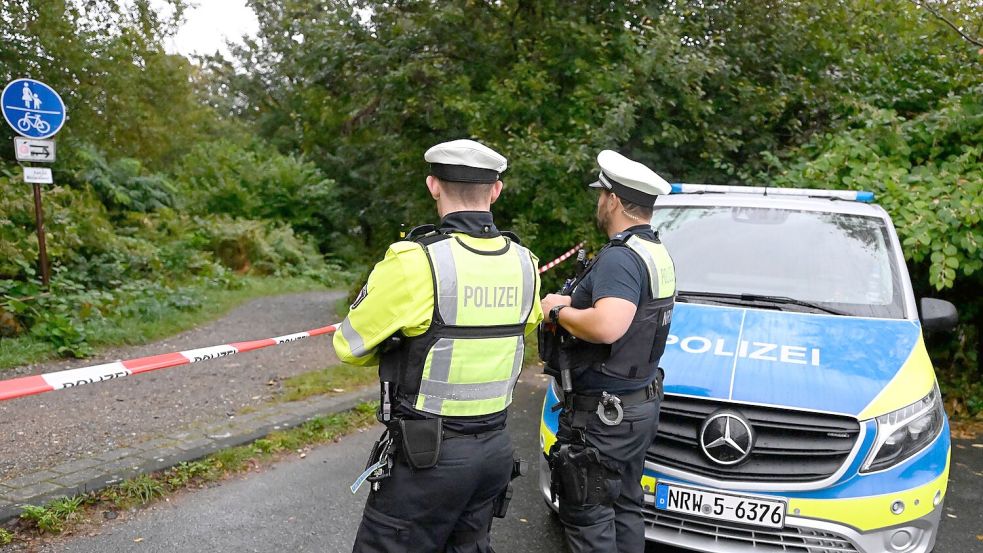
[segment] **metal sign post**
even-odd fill
[[[41,192],[40,183],[33,183],[36,224],[39,247],[39,261],[43,286],[48,288],[50,280],[49,268],[46,250],[46,241],[44,227],[42,203],[41,202]]]
[[[0,95],[0,109],[5,120],[21,137],[14,138],[15,156],[18,161],[27,162],[53,163],[55,159],[55,144],[53,140],[44,140],[59,132],[66,119],[66,110],[61,97],[49,86],[39,81],[23,78],[9,82]],[[33,184],[36,224],[39,249],[39,267],[44,287],[49,287],[50,278],[46,247],[40,184],[53,184],[51,169],[22,165],[25,182]]]

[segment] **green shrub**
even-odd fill
[[[198,219],[201,225],[200,236],[204,238],[208,248],[223,265],[237,272],[264,275],[291,276],[302,274],[306,271],[322,269],[324,265],[323,259],[312,244],[297,236],[289,226],[276,223],[234,218],[224,215],[212,215]]]
[[[177,189],[161,174],[148,174],[138,160],[127,158],[110,161],[93,147],[86,145],[77,152],[76,160],[81,166],[75,170],[74,175],[77,184],[91,186],[106,207],[115,213],[130,212],[148,212],[175,206]]]
[[[203,142],[197,145],[175,166],[174,179],[181,186],[187,210],[197,214],[220,214],[235,218],[263,219],[289,225],[295,230],[317,236],[330,221],[334,203],[334,182],[326,178],[316,166],[296,156],[284,155],[271,146],[260,143],[241,144],[226,140]]]
[[[43,313],[31,328],[31,334],[54,345],[58,354],[81,358],[90,355],[93,350],[86,341],[86,337],[84,329],[65,315],[57,313]]]

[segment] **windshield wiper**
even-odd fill
[[[677,296],[684,297],[731,300],[739,302],[751,302],[768,303],[780,305],[795,305],[809,308],[836,315],[849,315],[849,313],[822,305],[793,298],[782,296],[752,294],[744,293],[740,294],[709,292],[690,291],[677,291]]]

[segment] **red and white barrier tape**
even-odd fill
[[[179,366],[250,351],[306,338],[335,332],[339,325],[331,325],[307,331],[273,338],[199,348],[181,352],[164,354],[86,367],[0,381],[0,401],[88,384],[96,383],[155,370]]]
[[[302,332],[272,338],[205,347],[181,352],[170,353],[79,368],[5,380],[0,380],[0,401],[110,380],[155,370],[174,367],[241,353],[315,336],[334,333],[337,329],[340,323]],[[547,271],[566,260],[584,246],[582,242],[554,260],[539,268],[540,273]]]
[[[584,242],[581,242],[568,251],[563,254],[554,260],[544,265],[539,268],[539,273],[543,273],[551,269],[557,265],[561,263],[573,255],[584,245]]]

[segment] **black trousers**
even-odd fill
[[[572,553],[643,553],[645,546],[642,508],[644,497],[640,482],[644,466],[645,453],[655,437],[658,425],[659,399],[655,397],[645,402],[624,407],[624,420],[616,426],[606,426],[595,413],[580,413],[577,420],[586,419],[586,444],[598,448],[607,466],[619,466],[621,475],[621,492],[612,505],[597,505],[577,506],[565,504],[562,498],[559,505],[559,517],[564,526],[568,544]],[[561,414],[557,440],[562,443],[572,443],[574,436],[572,426],[575,413],[565,410]]]
[[[505,429],[468,436],[446,437],[442,443],[437,465],[430,469],[414,471],[398,453],[391,477],[383,480],[378,491],[371,492],[365,506],[353,549],[354,553],[399,553],[408,552],[431,553],[493,553],[488,532],[492,521],[494,502],[507,486],[511,478],[513,446],[509,435]]]

